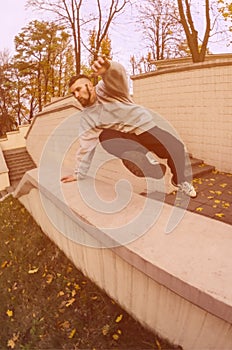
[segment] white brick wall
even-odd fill
[[[171,123],[180,135],[187,147],[188,151],[196,157],[202,158],[206,163],[214,165],[219,170],[228,172],[232,172],[232,162],[231,158],[232,144],[232,100],[231,96],[232,90],[232,55],[228,55],[228,58],[218,59],[215,61],[209,61],[199,64],[189,64],[185,66],[185,70],[181,66],[169,69],[159,69],[155,72],[133,77],[133,85],[134,89],[133,94],[135,102],[143,105],[157,112]]]

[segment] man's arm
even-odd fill
[[[98,84],[99,88],[104,90],[107,95],[112,96],[119,97],[123,97],[131,101],[129,91],[129,87],[127,75],[124,67],[118,62],[110,61],[104,57],[100,57],[93,63],[92,68],[93,72],[92,76],[96,76],[100,75],[102,77],[102,81]]]
[[[95,128],[85,132],[81,136],[79,140],[80,144],[76,154],[76,164],[74,174],[65,176],[61,178],[62,183],[75,181],[78,180],[83,179],[85,178],[90,166],[92,159],[94,155],[95,149],[99,141],[99,135],[101,131]]]

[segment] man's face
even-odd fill
[[[74,96],[79,102],[83,107],[87,107],[91,105],[95,102],[95,95],[93,87],[91,83],[88,79],[82,78],[80,78],[71,85],[70,90],[71,92]]]

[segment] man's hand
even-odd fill
[[[110,67],[110,63],[108,59],[104,56],[99,56],[97,60],[96,59],[91,67],[93,71],[92,76],[96,76],[104,74],[108,69]]]
[[[69,176],[65,176],[61,178],[61,180],[63,183],[77,181],[76,177],[72,175],[67,175]]]

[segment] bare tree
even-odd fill
[[[184,33],[183,28],[179,20],[179,15],[177,6],[169,0],[147,0],[140,3],[138,7],[139,15],[139,22],[142,27],[143,31],[143,35],[148,48],[151,52],[153,57],[152,58],[156,60],[160,60],[180,56],[181,54],[179,48],[182,41],[184,37]]]
[[[89,13],[90,7],[86,2],[84,8],[83,0],[27,0],[26,7],[32,7],[38,10],[44,11],[48,11],[54,14],[61,24],[65,24],[68,25],[72,33],[74,46],[76,73],[79,74],[81,69],[81,45],[83,44],[88,51],[96,58],[101,48],[103,42],[107,37],[111,23],[125,8],[127,4],[131,3],[131,0],[109,0],[111,1],[97,0],[91,2],[91,10],[95,8],[96,4],[96,14]],[[84,43],[84,37],[82,34],[82,27],[91,22],[92,29],[95,28],[96,36],[94,51]],[[81,10],[86,15],[81,17]]]
[[[210,35],[211,28],[210,7],[210,0],[204,0],[205,12],[205,30],[203,38],[200,46],[199,35],[194,23],[192,14],[191,9],[191,1],[187,0],[177,0],[181,22],[183,26],[186,35],[187,41],[192,57],[193,62],[200,62],[204,61],[207,50],[207,47]]]
[[[82,0],[27,0],[26,7],[31,7],[45,12],[46,11],[53,13],[60,22],[60,23],[68,25],[72,33],[74,49],[76,72],[78,74],[80,73],[81,65],[81,23],[80,12],[82,4]]]
[[[98,20],[97,21],[97,25],[95,26],[96,36],[95,42],[94,51],[91,52],[94,60],[95,59],[96,59],[100,51],[102,43],[106,39],[109,32],[109,29],[114,19],[121,13],[122,13],[128,4],[131,4],[131,0],[113,0],[105,2],[105,3],[100,0],[96,0],[97,2],[97,9],[98,13],[97,16]],[[104,12],[103,10],[104,7]]]

